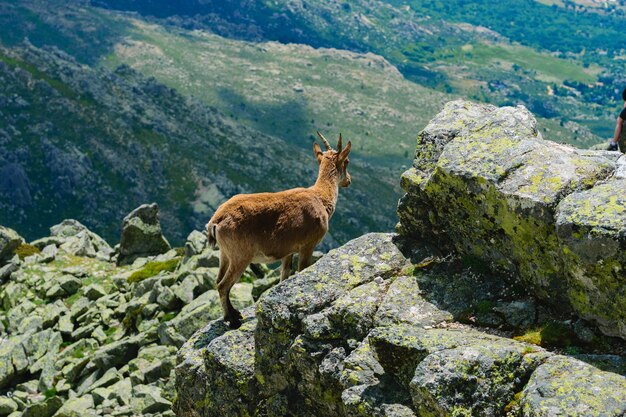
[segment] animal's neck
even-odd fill
[[[320,195],[328,214],[332,215],[334,211],[338,195],[338,173],[333,163],[325,159],[320,166],[318,177],[312,188]]]

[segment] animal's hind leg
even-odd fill
[[[290,254],[282,258],[281,276],[280,280],[281,282],[288,278],[291,273],[293,254]]]
[[[221,250],[220,252],[219,270],[218,272],[216,280],[216,284],[220,283],[224,277],[228,269],[230,262],[228,258],[226,256]]]
[[[298,271],[301,271],[306,268],[311,264],[311,259],[314,248],[303,248],[299,253]]]
[[[236,283],[245,270],[249,263],[250,262],[238,263],[230,262],[228,269],[221,281],[218,283],[217,287],[220,297],[220,299],[224,313],[224,320],[228,322],[231,328],[237,328],[241,326],[242,314],[233,307],[229,297],[232,286]]]

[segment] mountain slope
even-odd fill
[[[48,227],[63,218],[78,217],[113,242],[119,238],[119,218],[139,204],[154,200],[161,205],[166,235],[177,243],[193,228],[201,228],[215,208],[228,196],[239,192],[270,191],[312,184],[317,173],[313,156],[277,139],[235,124],[215,110],[180,95],[173,90],[144,77],[128,67],[120,67],[116,71],[96,70],[79,64],[60,51],[44,50],[29,46],[23,49],[0,49],[0,99],[2,103],[0,138],[0,196],[0,223],[23,230],[28,239],[43,235]],[[340,241],[375,228],[389,228],[393,225],[390,215],[397,200],[393,189],[376,170],[361,164],[357,155],[353,164],[354,186],[342,195],[328,242]],[[380,204],[369,204],[374,198]]]
[[[130,3],[113,0],[93,0],[93,4],[124,10],[134,10],[146,16],[157,16],[172,24],[184,27],[209,29],[223,36],[253,40],[272,40],[303,43],[317,47],[333,47],[380,54],[399,69],[410,80],[445,91],[455,92],[474,99],[501,105],[523,103],[538,115],[552,119],[559,123],[578,122],[600,136],[610,136],[616,109],[621,105],[615,85],[620,89],[626,78],[621,63],[621,18],[615,16],[589,15],[549,6],[530,0],[516,2],[485,0],[479,2],[415,0],[410,2],[365,0],[351,2],[310,0],[306,2],[290,0],[252,2],[235,0],[219,1],[189,1],[183,10],[174,11],[162,1],[138,0]],[[567,141],[577,146],[588,146],[599,139],[590,137]]]

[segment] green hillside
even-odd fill
[[[316,49],[302,45],[285,45],[273,42],[261,44],[230,40],[209,33],[169,30],[160,26],[133,20],[133,27],[125,38],[102,63],[112,69],[126,63],[142,73],[152,76],[183,94],[195,97],[210,105],[218,108],[238,121],[308,149],[316,129],[340,132],[353,139],[360,156],[378,164],[394,167],[398,175],[402,163],[408,164],[414,146],[416,134],[450,97],[407,81],[397,70],[381,57],[370,54],[360,54],[330,49]]]
[[[185,8],[175,11],[163,1],[137,1],[130,3],[114,0],[93,0],[94,4],[125,10],[134,10],[146,16],[157,16],[169,24],[183,27],[209,29],[225,37],[302,43],[318,47],[331,47],[363,52],[373,52],[383,56],[400,70],[407,79],[438,90],[500,105],[524,104],[536,114],[563,124],[570,122],[581,124],[603,138],[610,136],[614,118],[621,104],[619,93],[626,83],[622,62],[622,17],[615,14],[581,13],[577,9],[546,5],[532,0],[512,1],[481,0],[476,2],[461,1],[415,0],[409,2],[362,0],[350,2],[312,0],[305,2],[293,2],[284,0],[252,2],[224,1],[188,1]],[[568,140],[578,146],[589,146],[599,138]]]
[[[156,201],[161,205],[165,234],[177,244],[193,229],[202,228],[219,203],[231,195],[242,192],[267,191],[310,185],[315,181],[317,167],[311,151],[305,152],[278,139],[234,123],[220,113],[124,66],[112,71],[90,68],[79,64],[63,52],[28,47],[0,51],[0,102],[2,106],[0,117],[0,224],[18,228],[30,239],[44,235],[49,227],[65,218],[79,218],[114,243],[119,237],[120,217],[142,203]],[[382,172],[361,162],[356,151],[351,168],[354,185],[342,195],[327,243],[332,245],[371,230],[392,228],[392,213],[397,200],[393,184]]]

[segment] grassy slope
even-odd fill
[[[230,40],[204,32],[179,32],[134,20],[134,26],[123,43],[116,45],[115,51],[102,62],[111,69],[123,63],[152,76],[183,93],[194,96],[241,121],[269,134],[280,136],[287,141],[300,144],[309,149],[316,128],[333,138],[341,131],[346,138],[352,139],[360,155],[388,166],[397,166],[403,160],[408,163],[413,150],[416,133],[440,108],[449,97],[405,80],[397,70],[380,57],[329,49],[316,49],[302,45],[285,45],[271,42],[259,44]]]
[[[439,110],[443,102],[456,96],[441,93],[406,80],[397,70],[380,57],[330,49],[316,49],[302,45],[236,41],[199,31],[192,32],[169,29],[133,19],[133,28],[128,30],[126,38],[101,62],[110,68],[125,63],[186,94],[194,96],[232,116],[239,121],[308,149],[315,129],[335,135],[340,130],[347,138],[353,138],[359,154],[374,163],[392,168],[396,177],[411,156],[416,134]],[[539,54],[529,48],[510,46],[525,53],[521,56],[511,53],[512,64],[525,59],[535,59],[545,66],[545,73],[551,76],[567,71],[580,78],[593,77],[580,68],[545,54]],[[589,133],[574,134],[554,121],[541,120],[545,136],[554,140],[584,146],[598,141]],[[489,61],[498,66],[505,65],[500,58],[502,46],[486,46],[472,50],[475,66],[483,66]]]
[[[205,0],[201,2],[191,0],[181,13],[187,16],[170,17],[169,22],[178,25],[208,28],[228,37],[273,40],[373,52],[383,56],[399,69],[408,79],[440,90],[500,105],[524,104],[537,114],[550,118],[560,124],[572,121],[585,125],[587,130],[570,124],[576,133],[555,138],[584,147],[596,143],[600,138],[589,133],[589,129],[603,137],[610,135],[610,127],[619,103],[609,83],[617,81],[614,68],[607,74],[610,59],[601,59],[602,53],[595,48],[592,52],[589,45],[617,45],[614,35],[618,26],[614,17],[604,16],[602,22],[570,12],[552,8],[527,0],[515,3],[489,0],[475,2],[429,0],[397,1],[362,0],[351,2],[309,0],[305,3],[282,0],[248,2]],[[176,12],[164,1],[137,1],[130,5],[114,0],[98,0],[97,3],[123,9],[128,7],[147,15],[166,17]],[[580,31],[589,32],[589,37],[580,37]],[[581,84],[573,88],[566,86],[573,83]],[[586,46],[587,54],[578,53]],[[596,84],[602,74],[603,84]],[[466,50],[469,43],[474,51]]]

